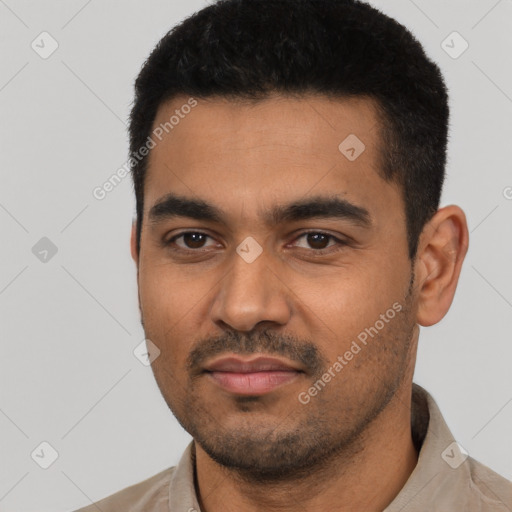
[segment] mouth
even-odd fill
[[[305,372],[290,362],[271,357],[260,357],[247,360],[237,357],[225,357],[216,360],[206,366],[204,371],[212,381],[226,391],[239,395],[246,396],[264,395],[299,378]]]

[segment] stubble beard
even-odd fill
[[[317,474],[328,473],[334,464],[349,468],[353,459],[364,449],[364,433],[392,400],[404,382],[411,357],[413,336],[416,325],[411,314],[413,308],[410,296],[413,281],[403,302],[403,310],[360,352],[363,357],[357,364],[363,370],[367,361],[373,361],[374,367],[364,381],[354,373],[358,380],[347,381],[339,390],[344,390],[335,396],[336,384],[331,383],[308,404],[302,405],[297,399],[293,404],[287,403],[289,409],[271,424],[257,418],[258,412],[251,406],[258,402],[259,397],[241,398],[235,400],[236,412],[240,419],[236,426],[226,428],[222,418],[216,416],[195,386],[195,379],[191,378],[181,398],[167,391],[175,389],[168,376],[154,368],[156,380],[169,407],[181,425],[194,439],[209,457],[238,478],[254,484],[307,479],[313,472]],[[326,370],[325,366],[318,372],[319,376]],[[305,389],[317,380],[318,376],[307,385]],[[251,414],[256,415],[251,421]]]

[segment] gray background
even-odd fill
[[[100,202],[91,193],[123,165],[127,157],[126,121],[132,99],[132,84],[145,58],[162,35],[180,20],[207,4],[204,0],[56,1],[0,0],[0,173],[0,226],[2,237],[0,276],[1,347],[0,370],[0,511],[67,511],[87,504],[176,464],[189,439],[166,407],[150,371],[132,353],[144,338],[139,319],[135,267],[129,253],[129,233],[135,205],[129,176]],[[371,2],[411,29],[443,71],[451,96],[452,113],[447,181],[442,204],[459,204],[466,212],[471,233],[470,247],[452,309],[442,323],[422,331],[415,380],[432,392],[457,440],[472,456],[512,479],[512,380],[511,371],[512,283],[511,260],[512,176],[511,168],[512,102],[512,1],[497,0],[381,0]],[[45,440],[58,452],[58,459],[47,469],[42,469],[30,455]],[[459,58],[451,58],[440,45],[455,30],[470,44]],[[44,60],[30,45],[46,30],[60,45],[53,54]],[[59,251],[42,262],[31,250],[45,236]],[[455,52],[462,46],[451,36],[448,41]],[[52,47],[46,38],[45,51]]]

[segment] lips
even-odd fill
[[[269,371],[300,371],[297,367],[276,358],[264,357],[259,357],[249,360],[245,360],[234,357],[224,357],[206,366],[206,371],[216,371],[242,373],[249,373]]]
[[[260,395],[268,393],[296,379],[304,372],[294,364],[280,359],[262,356],[248,360],[235,357],[224,357],[214,361],[205,367],[208,376],[218,385],[226,391],[240,395]]]

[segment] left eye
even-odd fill
[[[306,232],[299,236],[296,240],[300,240],[301,238],[305,238],[306,244],[309,244],[309,247],[301,246],[307,249],[312,248],[318,251],[321,251],[337,244],[335,243],[342,244],[342,242],[332,235],[326,233],[320,232]],[[333,243],[329,245],[330,239]]]

